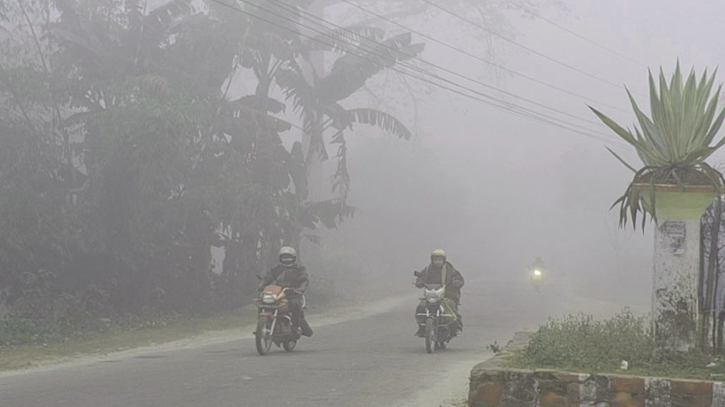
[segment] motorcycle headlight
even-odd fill
[[[539,270],[534,270],[534,275],[537,276],[541,276],[542,272]]]
[[[276,296],[272,294],[264,294],[262,300],[262,302],[269,304],[274,303],[276,300]]]

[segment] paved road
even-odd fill
[[[364,315],[352,315],[353,320],[310,318],[316,328],[315,337],[301,341],[292,354],[277,350],[264,357],[257,356],[251,334],[238,339],[177,349],[153,350],[94,360],[62,367],[0,376],[0,407],[130,407],[134,406],[197,407],[255,406],[336,407],[429,407],[448,406],[465,398],[468,372],[473,365],[491,356],[486,347],[495,341],[505,343],[516,330],[534,326],[550,315],[580,311],[595,311],[601,314],[616,310],[620,305],[585,302],[570,295],[564,287],[548,287],[543,293],[534,293],[525,286],[506,290],[490,281],[470,279],[464,291],[462,311],[466,330],[451,343],[448,350],[430,355],[425,353],[423,340],[413,336],[414,324],[412,314],[416,298],[406,298],[381,305]]]

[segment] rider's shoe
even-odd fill
[[[423,325],[419,325],[418,328],[417,332],[414,335],[414,336],[423,337],[425,336],[425,326]]]
[[[308,337],[310,337],[313,335],[313,331],[311,327],[309,325],[306,320],[302,320],[301,324],[300,325],[301,335]]]

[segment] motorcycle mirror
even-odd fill
[[[417,277],[420,276],[421,273],[419,271],[415,271],[414,270],[413,275]]]
[[[255,276],[258,278],[256,279],[262,280],[262,278],[259,274],[255,274]]]

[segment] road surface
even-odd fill
[[[0,374],[0,407],[153,407],[276,407],[283,406],[306,407],[432,407],[460,405],[467,395],[467,378],[472,366],[491,356],[487,346],[495,341],[503,345],[518,330],[534,327],[551,315],[582,311],[605,315],[619,310],[622,305],[587,301],[573,295],[564,287],[548,286],[539,294],[525,286],[506,289],[493,281],[469,279],[464,290],[461,311],[464,317],[465,331],[451,342],[445,351],[426,354],[423,339],[413,336],[415,326],[412,315],[417,299],[410,296],[374,304],[369,309],[336,318],[309,316],[316,335],[301,340],[294,352],[288,353],[278,349],[263,357],[257,355],[250,327],[243,336],[186,346],[180,349],[167,347],[107,356],[55,367]]]

